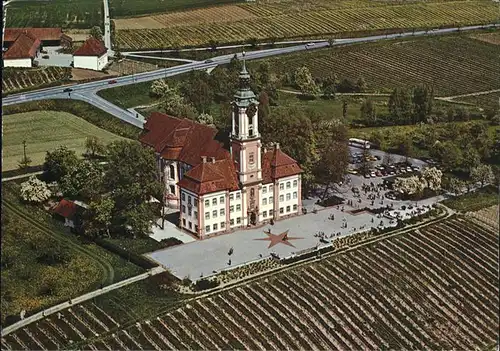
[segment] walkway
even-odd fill
[[[26,318],[14,324],[2,329],[1,336],[3,337],[10,333],[38,320],[42,319],[50,315],[65,309],[93,298],[128,285],[148,278],[166,271],[163,267],[159,266],[152,269],[147,272],[99,289],[80,296],[55,306],[53,306],[33,315]]]
[[[25,174],[23,174],[6,178],[2,178],[2,182],[4,182],[18,179],[27,178],[29,177],[38,175],[43,174],[43,171],[40,171],[31,173]]]

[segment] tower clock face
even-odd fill
[[[246,110],[246,113],[248,117],[254,117],[257,111],[257,109],[256,105],[252,103],[253,104],[250,104]]]

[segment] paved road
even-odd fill
[[[4,106],[30,101],[46,99],[67,99],[71,98],[86,101],[104,110],[126,122],[136,125],[142,128],[143,121],[137,119],[133,113],[120,108],[98,97],[96,93],[103,89],[109,88],[109,81],[117,80],[113,87],[118,86],[134,84],[141,82],[151,81],[176,75],[196,70],[209,70],[221,64],[229,63],[234,55],[230,54],[228,55],[223,55],[212,58],[210,62],[194,62],[183,65],[147,72],[100,81],[78,84],[71,86],[74,91],[70,94],[63,92],[63,88],[59,87],[48,88],[27,93],[11,95],[3,99],[2,103]],[[459,31],[466,31],[475,30],[488,27],[499,27],[498,23],[485,26],[473,26],[458,28],[437,29],[428,31],[407,32],[399,34],[382,35],[354,38],[337,39],[332,46],[356,43],[371,42],[387,39],[392,39],[404,37],[446,34]],[[326,40],[322,42],[316,42],[313,46],[299,45],[283,48],[270,49],[251,52],[246,53],[246,60],[252,60],[284,54],[327,47],[330,45]],[[241,59],[242,53],[236,55]]]
[[[110,23],[109,8],[109,4],[108,0],[103,0],[104,8],[104,39],[105,47],[108,48],[108,55],[112,57],[114,54],[112,48],[110,30]]]

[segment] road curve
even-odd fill
[[[6,96],[2,101],[3,106],[45,99],[75,99],[85,101],[117,117],[126,122],[142,128],[144,121],[135,117],[132,112],[123,109],[99,97],[96,92],[110,87],[109,82],[116,81],[111,87],[121,86],[156,80],[196,70],[207,70],[212,69],[221,64],[228,64],[235,54],[216,56],[208,62],[193,62],[182,65],[145,72],[106,80],[72,85],[72,93],[63,92],[63,88],[59,87],[48,88],[27,93],[22,93]],[[407,32],[395,34],[370,36],[357,38],[336,39],[331,46],[370,42],[408,37],[438,35],[496,27],[500,27],[500,24],[474,26],[439,29],[424,31]],[[289,47],[247,52],[245,56],[246,60],[253,60],[307,50],[329,47],[328,41],[320,41],[311,46],[301,44]],[[238,53],[237,57],[241,59],[243,54]]]

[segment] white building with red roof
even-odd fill
[[[108,50],[105,46],[103,42],[95,38],[91,37],[92,38],[87,39],[83,45],[74,52],[73,57],[73,63],[75,68],[81,68],[95,70],[102,70],[108,63]]]
[[[217,132],[214,128],[185,119],[181,119],[158,113],[151,114],[145,125],[144,131],[140,139],[143,144],[153,147],[157,155],[159,169],[162,181],[166,184],[167,200],[179,206],[180,212],[179,226],[201,238],[229,231],[237,228],[252,226],[300,214],[302,210],[301,191],[301,169],[297,162],[281,150],[276,143],[271,150],[263,149],[258,125],[258,102],[250,87],[250,77],[244,63],[240,76],[240,87],[232,104],[232,131],[230,137],[230,151],[224,149],[222,144],[215,139]]]
[[[3,67],[34,67],[34,60],[38,55],[40,51],[41,45],[41,41],[35,37],[29,34],[25,33],[20,33],[15,40],[10,46],[7,51],[3,55]]]

